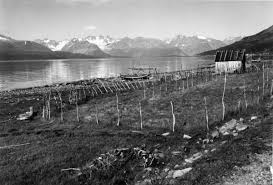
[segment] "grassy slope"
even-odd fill
[[[119,147],[139,146],[145,143],[149,149],[158,143],[160,148],[167,156],[168,165],[173,165],[181,162],[185,156],[171,157],[170,152],[176,150],[182,150],[185,146],[189,147],[191,154],[199,151],[201,146],[182,140],[182,134],[186,133],[200,137],[204,137],[205,121],[203,101],[203,97],[207,96],[210,123],[215,125],[221,123],[221,100],[223,85],[223,77],[204,84],[187,90],[183,93],[178,91],[175,82],[168,84],[168,91],[165,93],[165,84],[161,85],[161,94],[157,85],[155,92],[155,98],[152,98],[152,88],[147,92],[148,98],[142,101],[143,91],[125,92],[119,95],[121,114],[121,128],[116,127],[117,118],[116,109],[116,97],[112,95],[93,99],[80,106],[80,124],[76,120],[75,109],[65,111],[65,123],[60,123],[58,118],[54,118],[50,121],[43,121],[40,117],[41,111],[33,121],[27,122],[14,121],[0,123],[0,146],[22,143],[30,143],[29,145],[8,149],[0,149],[0,182],[7,184],[72,184],[76,182],[67,178],[60,170],[64,168],[83,166],[100,154]],[[256,129],[251,129],[242,136],[236,139],[232,139],[217,153],[202,160],[194,166],[195,170],[182,181],[186,184],[212,184],[216,182],[220,182],[223,175],[228,175],[235,165],[239,166],[248,163],[247,154],[267,149],[256,137],[269,137],[268,129],[272,124],[272,120],[263,126]],[[245,79],[247,86],[247,98],[250,103],[257,100],[253,99],[257,93],[257,83],[261,87],[261,73],[250,73],[241,75],[232,75],[228,77],[226,95],[227,119],[257,115],[266,116],[268,111],[260,106],[250,106],[248,110],[244,111],[239,114],[232,111],[240,99],[243,105],[243,83]],[[0,120],[6,120],[9,116],[17,115],[22,112],[26,111],[27,107],[38,101],[31,96],[21,97],[18,102],[15,96],[1,98],[0,107]],[[171,114],[170,101],[173,101],[177,122],[176,132],[166,139],[159,134],[170,130],[172,119]],[[139,135],[130,131],[139,129],[139,119],[138,104],[141,100],[144,119],[144,135]],[[96,103],[99,111],[100,124],[96,125],[94,117]],[[112,179],[95,179],[93,184],[105,184],[110,183]],[[83,117],[92,115],[92,120],[88,121]],[[131,172],[131,179],[135,176],[137,172]],[[183,82],[179,82],[177,86],[181,86]],[[273,74],[269,73],[270,80]]]

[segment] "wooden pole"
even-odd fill
[[[172,114],[173,121],[172,126],[172,131],[175,132],[175,122],[176,124],[175,116],[174,112],[173,103],[174,102],[170,101]]]
[[[247,110],[248,105],[246,95],[246,84],[244,79],[244,94],[245,106]]]
[[[119,104],[118,94],[116,92],[116,102],[117,106],[116,104],[117,108],[116,106],[117,110],[118,116],[117,126],[121,125],[120,124],[120,117]]]
[[[155,86],[153,81],[153,100],[155,97]]]
[[[273,80],[271,80],[271,87],[270,92],[270,96],[272,96],[273,88]]]
[[[239,99],[238,104],[238,111],[240,114],[241,106],[241,101]]]
[[[206,125],[207,131],[207,135],[209,132],[209,126],[208,113],[207,106],[206,97],[204,97],[204,101],[205,111]]]
[[[63,122],[63,107],[61,93],[59,92],[57,92],[59,96],[60,100],[61,114],[61,122]]]
[[[44,120],[45,116],[45,106],[43,105],[42,117]]]
[[[264,62],[263,65],[263,98],[265,94],[265,80],[264,67]]]
[[[142,131],[143,127],[142,115],[141,102],[139,102],[139,106],[140,120],[140,127]]]
[[[226,74],[225,72],[224,85],[224,86],[222,98],[222,107],[223,111],[222,116],[222,120],[224,120],[225,116],[225,105],[224,101],[226,86]]]
[[[95,111],[96,111],[95,115],[97,126],[99,123],[98,114],[98,110],[96,104],[95,107]]]
[[[51,113],[49,112],[51,112],[50,109],[51,93],[51,90],[49,94],[48,107],[48,118],[50,121],[51,117]]]
[[[76,107],[77,121],[79,122],[80,121],[79,116],[78,102],[77,94],[75,94],[75,101]]]
[[[192,84],[192,88],[194,86],[193,77],[193,73],[191,73]]]

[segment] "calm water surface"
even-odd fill
[[[118,76],[122,73],[128,73],[128,68],[135,66],[156,67],[161,72],[167,72],[181,69],[190,69],[195,68],[199,65],[208,64],[212,63],[213,59],[207,59],[196,57],[158,57],[154,58],[142,58],[138,59],[128,58],[119,58],[97,59],[76,59],[54,60],[33,60],[11,61],[0,61],[0,91],[28,87],[39,86],[61,82],[73,81],[87,79],[98,77],[107,77]]]

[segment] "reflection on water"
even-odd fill
[[[142,58],[138,59],[128,58],[94,59],[79,59],[57,60],[35,60],[27,61],[29,60],[19,61],[0,61],[0,90],[7,90],[11,89],[45,85],[60,82],[73,81],[93,78],[98,77],[104,77],[117,76],[121,73],[127,73],[129,67],[138,66],[144,66],[155,67],[162,72],[166,71],[168,72],[176,70],[196,68],[199,64],[207,64],[213,61],[209,59],[204,59],[197,57],[158,57],[156,58]]]

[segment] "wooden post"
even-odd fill
[[[265,94],[265,80],[264,67],[264,62],[263,65],[263,98]]]
[[[176,124],[175,116],[174,112],[173,103],[174,102],[170,101],[172,114],[173,121],[172,126],[172,130],[174,133],[175,129],[175,122]]]
[[[222,116],[222,120],[224,120],[225,116],[225,106],[224,99],[226,87],[226,74],[225,72],[224,85],[224,86],[222,98],[222,105],[223,111]]]
[[[44,120],[45,116],[45,106],[43,105],[42,117]]]
[[[140,120],[140,127],[142,131],[143,127],[142,115],[141,102],[139,100],[139,106]]]
[[[117,106],[116,104],[117,108],[116,106],[118,115],[117,127],[118,126],[120,125],[120,117],[119,113],[120,115],[119,106],[119,102],[118,95],[116,92],[116,102]]]
[[[193,77],[193,73],[191,73],[192,84],[192,88],[194,86]]]
[[[187,80],[187,90],[189,88],[188,75],[189,74],[186,74]]]
[[[241,106],[241,101],[239,99],[238,104],[238,111],[240,114]]]
[[[271,87],[270,92],[270,96],[272,96],[273,86],[273,80],[271,80]]]
[[[208,113],[207,106],[206,97],[204,97],[205,111],[206,125],[207,131],[207,135],[209,132],[209,126]]]
[[[153,81],[153,100],[155,97],[155,86]]]
[[[59,96],[60,100],[61,114],[61,122],[63,122],[63,107],[61,93],[59,92],[57,92]]]
[[[51,112],[50,109],[51,93],[51,90],[49,94],[48,107],[48,118],[50,121],[51,117],[51,113],[49,112]]]
[[[82,87],[84,95],[84,99],[86,99],[86,97],[85,86]]]
[[[75,94],[75,101],[76,107],[77,121],[79,122],[80,121],[79,116],[78,102],[77,94]]]
[[[259,99],[260,95],[259,90],[260,92],[259,82],[259,78],[258,81],[258,85],[257,89],[258,95],[257,100],[257,104],[259,104]]]
[[[96,104],[95,107],[95,111],[96,111],[95,115],[97,126],[99,123],[98,114],[98,110]]]
[[[247,110],[248,105],[246,95],[246,84],[244,79],[244,94],[245,106]]]
[[[267,77],[267,81],[266,79],[267,83],[266,87],[268,88],[269,86],[269,78],[268,74],[269,76],[268,72],[269,74],[268,64],[266,69]]]

